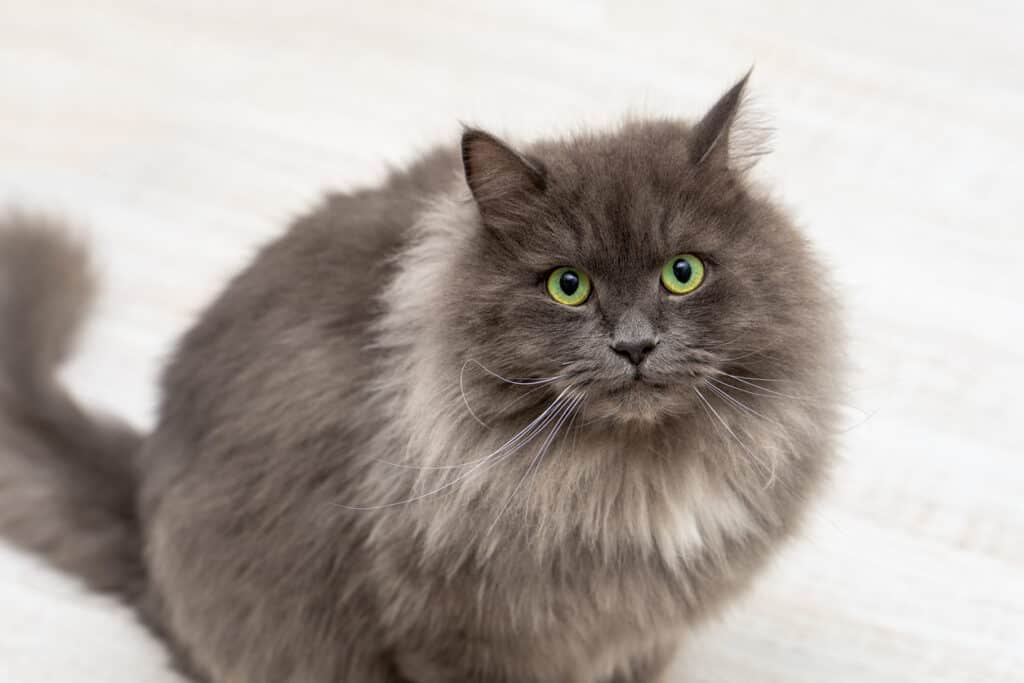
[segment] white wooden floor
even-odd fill
[[[233,270],[324,188],[366,183],[437,141],[454,142],[462,119],[516,138],[614,121],[626,113],[696,115],[753,62],[755,99],[776,128],[775,154],[763,161],[758,173],[777,188],[836,268],[848,303],[855,369],[842,469],[803,540],[787,549],[748,599],[693,639],[678,666],[678,681],[858,682],[1024,681],[1024,427],[1024,287],[1020,282],[1024,236],[1024,59],[1021,2],[727,1],[692,10],[681,3],[421,2],[244,2],[0,0],[0,201],[61,211],[87,224],[108,283],[98,318],[67,378],[85,399],[146,424],[153,420],[154,375],[175,338]],[[161,650],[123,610],[6,546],[0,546],[0,682],[171,683]]]

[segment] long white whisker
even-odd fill
[[[466,409],[473,418],[486,429],[492,428],[480,418],[476,414],[471,407],[466,394],[464,384],[464,373],[469,361],[466,361],[461,367],[459,375],[459,387],[461,396]]]
[[[536,432],[548,424],[554,417],[553,412],[557,410],[564,397],[573,387],[568,387],[559,394],[545,410],[517,433],[491,453],[476,459],[461,463],[442,465],[412,465],[404,463],[398,463],[378,458],[378,462],[396,467],[417,470],[444,470],[459,469],[481,463],[501,453],[506,449],[515,446],[523,439],[532,439]]]
[[[778,378],[764,378],[749,376],[741,376],[723,372],[722,374],[726,375],[735,379],[751,380],[753,381],[762,382],[779,383],[792,382],[793,380]]]
[[[524,392],[501,407],[500,412],[507,414],[510,412],[511,408],[533,394],[544,389],[545,385],[538,385]]]
[[[574,415],[570,424],[569,429],[571,430],[575,422],[576,424],[576,418],[579,417],[579,423],[575,425],[577,430],[573,433],[573,439],[570,452],[571,454],[575,454],[577,438],[581,432],[585,422],[586,396],[586,392],[581,392],[583,400],[581,400],[578,413]]]
[[[771,487],[775,480],[776,476],[774,458],[770,468],[739,438],[728,424],[714,408],[708,400],[703,395],[697,387],[693,389],[704,404],[712,413],[719,422],[733,438],[738,445],[756,462],[770,474],[769,479],[763,488],[767,489]]]
[[[778,421],[761,413],[739,400],[731,396],[725,391],[721,389],[713,384],[709,383],[705,385],[718,395],[733,405],[750,414],[760,418],[780,428],[784,428]],[[715,382],[714,378],[708,378],[709,382]],[[719,382],[721,385],[729,387],[729,385]]]
[[[723,372],[721,374],[760,390],[760,392],[754,391],[733,385],[728,383],[723,380],[718,380],[720,383],[739,391],[753,395],[760,396],[787,398],[794,400],[804,401],[811,400],[805,397],[791,395],[766,388]]]
[[[551,413],[543,422],[532,429],[522,442],[517,444],[512,448],[512,443],[522,435],[522,431],[492,453],[477,460],[475,465],[449,482],[427,492],[404,500],[388,503],[369,506],[352,506],[341,504],[331,504],[346,509],[364,511],[384,509],[409,504],[449,489],[473,474],[478,469],[491,461],[492,466],[508,458],[528,443],[553,420],[557,417]],[[559,401],[570,388],[566,388],[544,413],[548,413],[556,404],[560,404],[558,415],[562,414],[560,409],[565,407],[567,402]],[[460,466],[437,466],[437,469],[449,469]],[[535,419],[526,429],[530,429],[536,422]],[[387,463],[392,465],[403,466],[395,463]],[[503,453],[508,447],[512,450]],[[425,467],[421,469],[432,469]]]
[[[510,505],[516,494],[530,474],[543,458],[569,416],[583,399],[583,395],[577,395],[565,408],[562,412],[558,422],[554,425],[535,456],[518,482],[509,495],[505,503],[489,527],[485,537],[491,533],[498,523],[501,517]]]
[[[471,406],[465,390],[465,382],[464,377],[467,366],[472,363],[478,366],[486,373],[508,384],[520,386],[531,386],[548,384],[564,377],[566,375],[559,375],[547,378],[543,378],[524,380],[513,380],[502,376],[492,371],[475,359],[467,359],[460,368],[459,377],[459,389],[462,400],[467,410],[474,420],[486,429],[491,429],[491,426],[478,416]]]
[[[463,365],[463,371],[468,364],[473,363],[479,367],[488,374],[508,384],[521,385],[527,386],[552,382],[562,378],[566,375],[558,375],[545,378],[541,378],[517,380],[506,378],[494,372],[475,359],[467,359]]]

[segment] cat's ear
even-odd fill
[[[467,184],[485,220],[503,213],[512,213],[533,195],[543,193],[546,187],[546,171],[541,163],[518,152],[495,136],[480,130],[468,128],[463,133],[461,147],[463,165]]]
[[[692,129],[689,148],[691,160],[694,164],[715,167],[728,167],[734,154],[732,149],[735,145],[734,127],[742,106],[746,87],[751,73],[751,69],[721,97]]]

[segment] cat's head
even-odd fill
[[[440,316],[453,369],[471,361],[472,404],[481,413],[499,414],[513,394],[482,369],[525,383],[539,403],[565,392],[585,391],[588,417],[651,423],[698,411],[709,378],[724,376],[798,379],[814,371],[823,351],[822,318],[827,301],[816,265],[803,240],[775,206],[748,186],[733,130],[747,78],[728,91],[695,126],[672,120],[630,122],[615,132],[535,144],[519,151],[482,130],[466,130],[461,144],[465,177],[475,208],[476,226],[446,276],[445,310]]]

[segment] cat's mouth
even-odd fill
[[[606,395],[610,396],[628,394],[640,392],[659,391],[666,389],[668,385],[662,382],[658,382],[652,378],[637,371],[629,380],[615,384],[607,390]]]
[[[628,379],[607,385],[598,392],[593,392],[589,410],[618,420],[648,422],[657,420],[664,412],[666,397],[671,386],[641,373],[636,373]]]
[[[692,414],[696,408],[697,400],[692,388],[700,383],[702,373],[693,372],[683,376],[674,373],[667,377],[640,367],[630,373],[596,382],[587,387],[587,414],[623,422],[653,424],[671,417]]]

